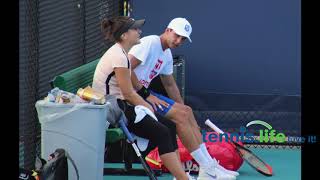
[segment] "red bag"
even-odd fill
[[[223,137],[221,142],[220,143],[218,133],[214,132],[207,132],[206,135],[206,140],[207,142],[205,144],[210,155],[220,162],[218,163],[226,169],[235,171],[239,169],[243,163],[243,159],[241,157],[237,152],[237,151],[232,143],[230,143],[230,135],[228,132],[229,138],[227,143]],[[214,142],[209,141],[209,138],[208,138],[210,134],[216,134],[218,138],[216,140],[218,141]],[[233,137],[233,139],[236,143],[236,137]],[[239,141],[238,144],[243,145],[243,143]]]
[[[205,140],[206,140],[205,144],[210,155],[218,160],[220,165],[221,165],[227,169],[235,171],[239,169],[243,162],[243,160],[236,151],[236,150],[231,143],[225,141],[219,142],[219,138],[217,138],[217,142],[209,142],[209,140],[208,136],[213,133],[216,133],[214,132],[207,132],[206,135]],[[198,172],[199,170],[199,166],[197,162],[193,159],[189,152],[184,146],[181,142],[179,138],[177,140],[178,148],[182,165],[185,171],[189,171]],[[158,148],[156,148],[150,152],[146,157],[146,160],[149,165],[152,169],[162,169],[163,172],[168,172],[167,168],[163,165],[163,163],[160,158],[158,151]],[[244,145],[240,142],[239,143],[240,145]],[[217,133],[217,137],[219,137],[218,135]],[[230,138],[230,133],[229,136]]]
[[[150,167],[151,169],[155,169],[159,170],[162,169],[163,164],[160,158],[158,150],[158,147],[157,147],[151,151],[150,152],[145,158],[145,159],[147,163]]]

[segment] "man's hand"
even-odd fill
[[[169,104],[162,100],[161,100],[155,96],[151,94],[147,97],[147,99],[146,100],[151,103],[155,111],[156,110],[159,108],[161,110],[163,110],[162,106],[166,107],[166,109],[169,105]]]
[[[154,112],[154,109],[152,107],[149,103],[145,103],[147,104],[145,105],[147,108],[151,110],[151,112],[155,113]]]

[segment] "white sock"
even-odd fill
[[[200,144],[200,148],[202,152],[208,160],[210,162],[217,162],[214,160],[213,159],[210,154],[209,154],[205,145],[205,143],[201,143],[203,144]]]
[[[204,167],[208,166],[210,162],[203,153],[200,147],[194,151],[190,153],[191,155],[200,166]]]

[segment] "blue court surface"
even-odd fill
[[[242,165],[238,171],[240,174],[237,178],[237,180],[264,180],[262,179],[271,180],[301,180],[301,148],[284,148],[280,147],[276,148],[270,148],[266,147],[262,148],[255,147],[257,148],[248,148],[267,163],[272,166],[274,175],[270,177],[265,176],[259,173],[252,168],[245,162]],[[113,180],[132,179],[136,180],[143,179],[150,179],[146,176],[115,176],[105,175],[103,180]],[[159,180],[173,180],[173,175],[165,173],[158,177]],[[124,166],[121,164],[105,164],[106,167],[119,167]],[[132,168],[142,168],[142,166],[138,164],[134,164]]]

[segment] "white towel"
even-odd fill
[[[158,121],[156,117],[153,112],[149,109],[141,105],[137,105],[139,106],[135,106],[135,110],[136,116],[134,123],[138,123],[139,122],[147,115],[151,116],[154,120]],[[149,140],[135,135],[134,133],[131,133],[133,137],[133,138],[137,140],[137,145],[141,151],[145,151],[147,148],[149,141]]]
[[[137,123],[141,121],[147,114],[153,118],[154,120],[158,121],[156,117],[153,112],[149,109],[141,105],[137,105],[136,107],[135,105],[135,109],[136,117],[134,123]]]

